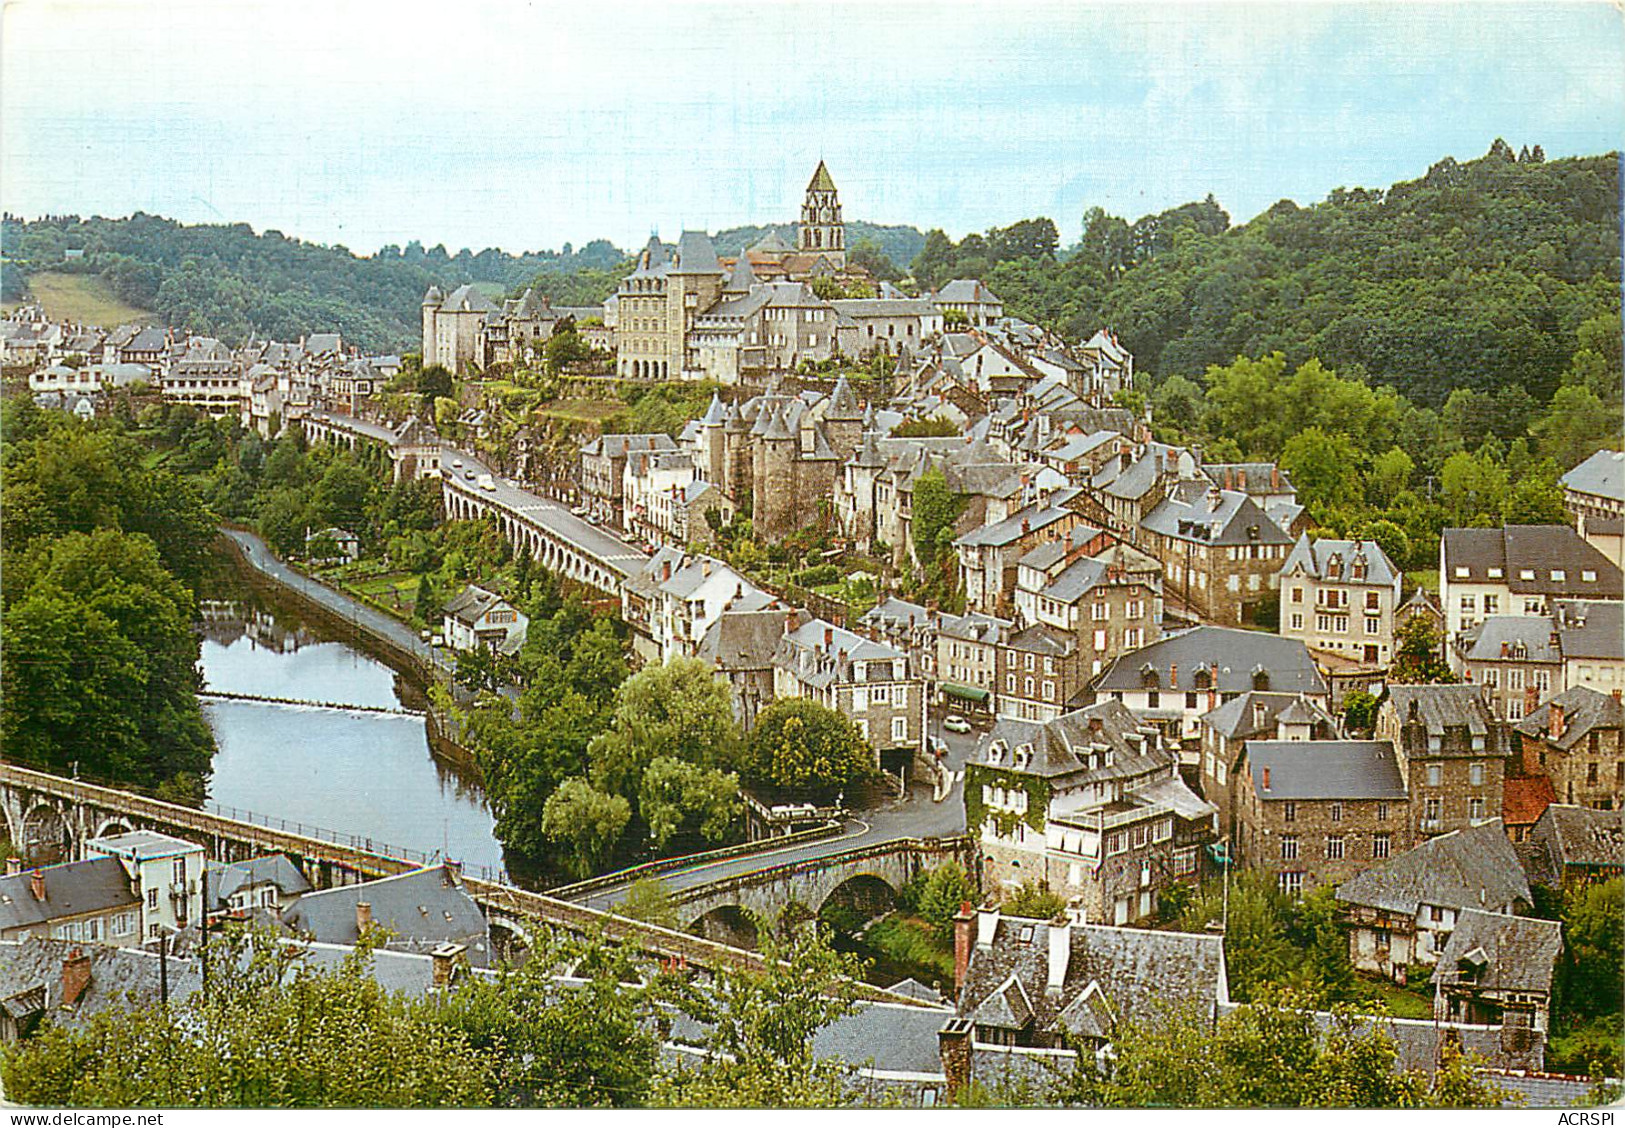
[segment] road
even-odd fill
[[[856,812],[844,822],[841,835],[802,844],[688,866],[661,874],[659,880],[673,892],[773,866],[805,861],[902,838],[944,837],[964,833],[963,769],[979,738],[979,732],[960,734],[940,731],[940,715],[931,720],[932,733],[948,746],[943,760],[955,774],[954,786],[941,802],[933,801],[930,787],[922,782],[912,788],[907,798],[894,799],[880,806]],[[610,909],[624,897],[630,882],[589,892],[578,902],[593,909]]]
[[[445,654],[424,643],[412,629],[399,621],[328,586],[301,574],[280,561],[264,542],[253,533],[235,529],[224,529],[225,534],[240,546],[246,559],[256,570],[355,625],[360,629],[384,640],[423,663],[449,673],[455,668]]]

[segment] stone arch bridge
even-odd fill
[[[348,844],[231,818],[77,780],[70,780],[0,761],[0,829],[32,866],[80,859],[87,839],[132,830],[157,830],[201,844],[209,858],[228,862],[271,852],[286,853],[318,889],[420,869],[424,861],[358,837]],[[526,938],[533,927],[550,927],[630,945],[652,955],[710,968],[759,969],[763,958],[753,951],[583,906],[465,872],[463,883],[493,924]],[[779,866],[686,892],[704,916],[706,889],[721,903],[736,904],[741,897],[754,906],[769,907],[774,887],[808,898],[839,873],[901,884],[911,871],[900,858],[884,861],[887,850],[908,852],[906,844],[892,843],[877,848],[873,862],[840,856],[823,878],[810,876],[818,861],[803,863],[809,874],[799,887],[773,873]],[[917,1001],[865,983],[856,983],[859,997],[918,1006]],[[722,885],[736,885],[740,892],[728,902]]]
[[[903,886],[917,874],[952,860],[974,873],[974,848],[966,835],[940,838],[899,838],[745,872],[673,891],[672,898],[690,932],[737,946],[755,946],[756,919],[770,920],[782,914],[814,917],[834,902],[855,910],[867,918],[890,909]]]

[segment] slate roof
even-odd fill
[[[864,680],[889,682],[895,680],[890,663],[907,655],[891,646],[870,640],[817,618],[813,618],[781,638],[773,663],[803,682],[820,687],[856,681],[853,662],[886,662],[886,669],[873,671],[878,675]],[[825,631],[830,632],[831,643],[825,646]]]
[[[1303,741],[1247,740],[1245,752],[1253,789],[1262,800],[1403,800],[1408,796],[1391,743],[1384,741]],[[1266,788],[1264,777],[1266,770],[1270,778]]]
[[[1515,727],[1519,733],[1547,741],[1566,751],[1582,741],[1594,730],[1618,729],[1625,726],[1625,708],[1609,694],[1603,694],[1586,686],[1575,686],[1542,703],[1520,720]],[[1550,737],[1551,708],[1554,704],[1564,709],[1564,734],[1554,740]]]
[[[1144,671],[1148,665],[1158,678],[1155,688],[1168,689],[1169,666],[1179,666],[1180,692],[1195,688],[1194,676],[1198,666],[1209,667],[1213,674],[1213,687],[1220,692],[1242,693],[1256,688],[1252,682],[1255,669],[1268,674],[1268,691],[1324,695],[1328,692],[1323,678],[1303,642],[1260,632],[1206,625],[1167,636],[1155,643],[1116,658],[1095,687],[1102,692],[1146,689]]]
[[[1015,632],[1005,640],[1004,645],[1013,650],[1059,657],[1069,656],[1078,649],[1078,640],[1075,634],[1044,623],[1037,623]]]
[[[670,435],[662,433],[646,434],[609,434],[593,439],[580,449],[584,455],[624,458],[632,451],[661,450],[677,450],[677,445]]]
[[[1566,525],[1533,525],[1488,529],[1447,529],[1443,531],[1442,556],[1445,582],[1505,584],[1511,592],[1575,598],[1620,599],[1625,590],[1620,568]],[[1594,573],[1597,579],[1588,582],[1582,578],[1587,571]],[[1492,568],[1501,569],[1500,578],[1489,575]],[[1459,568],[1467,568],[1466,576],[1456,575]],[[1565,578],[1552,579],[1554,571]]]
[[[1174,764],[1174,753],[1161,746],[1155,736],[1141,732],[1139,719],[1119,702],[1107,700],[1069,712],[1043,723],[1000,716],[991,730],[979,738],[972,762],[1009,767],[1018,749],[1031,747],[1031,758],[1022,771],[1051,778],[1085,776],[1094,781],[1139,776]],[[1095,743],[1106,745],[1111,751],[1110,764],[1091,768],[1088,761]],[[996,759],[989,759],[996,749],[1001,753]]]
[[[1310,713],[1311,721],[1325,723],[1332,731],[1336,731],[1337,723],[1325,710],[1297,694],[1247,691],[1199,718],[1204,725],[1228,739],[1257,737],[1266,733],[1273,735],[1283,712],[1291,707],[1301,705]],[[1257,708],[1260,704],[1264,707],[1261,721]]]
[[[1533,903],[1528,880],[1499,818],[1435,837],[1362,873],[1337,887],[1338,900],[1412,917],[1422,904],[1459,908],[1490,908]]]
[[[930,624],[932,613],[926,607],[894,596],[888,596],[863,615],[859,621],[863,626],[891,629],[911,629]]]
[[[970,611],[961,616],[943,615],[938,626],[938,637],[947,637],[985,644],[997,644],[1013,624],[1009,621],[979,612]]]
[[[449,313],[466,312],[489,313],[497,308],[489,299],[472,284],[465,284],[450,292],[441,305],[441,311]]]
[[[816,170],[808,186],[808,191],[836,191],[836,186],[828,171],[824,161],[820,160]]]
[[[45,901],[35,900],[31,885],[31,871],[0,877],[0,931],[28,928],[54,920],[139,907],[140,901],[121,861],[114,857],[98,857],[38,869],[45,879]]]
[[[1432,982],[1445,985],[1473,983],[1481,991],[1551,992],[1554,966],[1562,948],[1561,925],[1558,921],[1496,914],[1468,907],[1457,916],[1454,929],[1439,956]],[[1475,977],[1461,964],[1479,963],[1482,968]]]
[[[783,636],[788,614],[781,610],[724,611],[712,622],[697,648],[698,657],[723,670],[762,669],[770,666]]]
[[[1471,736],[1487,735],[1496,728],[1497,724],[1484,697],[1483,687],[1470,684],[1430,684],[1426,685],[1394,685],[1389,687],[1389,698],[1383,707],[1394,709],[1402,723],[1413,719],[1412,706],[1415,706],[1414,720],[1424,725],[1429,735],[1443,737],[1449,729],[1466,728]]]
[[[1280,570],[1283,578],[1301,566],[1305,574],[1320,580],[1328,580],[1328,563],[1336,556],[1342,564],[1339,576],[1331,582],[1392,586],[1398,578],[1398,573],[1377,542],[1323,538],[1312,541],[1305,532],[1299,538]],[[1352,578],[1352,565],[1363,555],[1367,565],[1366,576],[1359,581]]]
[[[356,904],[362,900],[370,904],[374,923],[394,933],[387,946],[399,950],[427,952],[447,941],[467,944],[470,966],[487,967],[490,959],[487,919],[450,866],[438,865],[358,885],[337,887],[306,894],[284,914],[284,924],[320,942],[353,945],[358,938]]]
[[[1567,489],[1619,501],[1625,501],[1625,452],[1604,449],[1596,452],[1562,476],[1561,482]]]
[[[957,1013],[987,1025],[1004,1025],[999,1019],[1015,1020],[1037,1031],[1057,1030],[1062,1014],[1081,1020],[1083,1009],[1074,1006],[1094,983],[1106,1006],[1088,1006],[1089,1021],[1097,1025],[1104,1016],[1119,1022],[1147,1023],[1177,1007],[1190,1006],[1206,1017],[1214,1014],[1219,1004],[1228,1002],[1221,937],[1215,936],[1092,925],[1071,925],[1065,974],[1058,994],[1048,992],[1051,929],[1059,927],[1046,922],[1002,917],[997,920],[988,947],[978,944],[972,951]],[[1030,1013],[1023,1019],[1023,1001]]]
[[[1560,650],[1565,659],[1625,660],[1625,602],[1560,601],[1554,605],[1553,616],[1559,637]]]
[[[444,605],[443,613],[451,616],[470,627],[489,611],[507,602],[494,593],[473,585],[470,585]]]
[[[1562,662],[1563,655],[1559,647],[1554,645],[1552,623],[1547,619],[1529,616],[1496,616],[1487,619],[1468,631],[1465,637],[1466,659],[1470,661],[1486,661],[1513,660],[1556,664]]]
[[[721,270],[713,243],[705,231],[684,231],[679,240],[676,253],[676,260],[669,273],[686,275],[703,274],[720,274]]]
[[[205,906],[210,911],[227,908],[230,898],[241,889],[271,883],[275,885],[284,898],[301,895],[312,890],[311,884],[297,868],[283,854],[274,854],[235,863],[208,863],[205,870]]]
[[[1000,546],[1010,544],[1060,521],[1074,517],[1074,513],[1069,510],[1036,504],[1021,510],[1003,521],[983,526],[956,538],[954,545],[963,547],[980,546]]]
[[[1597,867],[1625,865],[1625,811],[1598,811],[1573,805],[1552,803],[1541,817],[1547,826],[1536,830],[1535,835],[1551,843],[1557,855],[1553,860],[1560,866]]]
[[[956,279],[948,282],[934,295],[937,302],[996,304],[1002,304],[997,296],[980,280],[972,279]]]
[[[1142,521],[1143,527],[1166,537],[1217,545],[1290,544],[1292,540],[1248,494],[1231,490],[1216,490],[1201,481],[1178,482],[1165,498]]]

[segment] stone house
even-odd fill
[[[1562,946],[1562,926],[1558,921],[1493,913],[1469,907],[1462,910],[1438,959],[1432,980],[1435,990],[1434,1016],[1439,1021],[1501,1026],[1512,1050],[1545,1041],[1550,1028],[1550,1001],[1555,968]]]
[[[1516,727],[1525,775],[1542,775],[1550,780],[1555,799],[1565,804],[1604,810],[1625,809],[1625,712],[1617,692],[1609,696],[1581,686],[1557,695],[1527,715]]]
[[[465,373],[480,366],[481,341],[488,317],[498,312],[496,305],[472,284],[465,284],[446,294],[433,285],[427,290],[421,304],[422,362],[424,366],[439,365],[454,373]]]
[[[1238,624],[1253,617],[1279,587],[1279,575],[1293,542],[1291,537],[1245,492],[1222,489],[1206,479],[1173,483],[1162,501],[1143,518],[1141,533],[1146,548],[1166,566],[1165,596],[1174,597],[1202,618],[1225,624]]]
[[[1555,603],[1552,617],[1564,663],[1563,689],[1586,686],[1605,694],[1619,694],[1625,687],[1625,604],[1614,602],[1565,601]]]
[[[1118,1024],[1154,1024],[1171,1008],[1189,1008],[1209,1024],[1230,1004],[1221,936],[1133,929],[1062,920],[1048,922],[1003,916],[996,910],[985,910],[956,919],[956,968],[958,975],[957,1023],[949,1023],[940,1037],[950,1085],[954,1084],[953,1050],[969,1058],[972,1045],[1057,1050],[1065,1048],[1064,1033],[1082,1042],[1085,1051],[1102,1051],[1115,1035]]]
[[[1492,821],[1432,838],[1340,884],[1336,893],[1345,926],[1349,929],[1350,957],[1357,968],[1404,982],[1410,964],[1435,965],[1463,911],[1469,909],[1510,916],[1529,910],[1534,900],[1520,860],[1498,820]]]
[[[1247,741],[1234,794],[1237,851],[1244,866],[1275,878],[1281,892],[1294,897],[1322,885],[1334,885],[1410,846],[1406,792],[1391,744],[1380,741],[1268,741]]]
[[[1531,883],[1565,891],[1619,877],[1625,869],[1625,816],[1617,809],[1607,811],[1554,803],[1545,808],[1520,853]]]
[[[1081,516],[1073,510],[1045,504],[1032,504],[1001,521],[975,529],[956,538],[952,544],[957,552],[960,585],[965,594],[967,608],[989,614],[1007,614],[1014,595],[1019,560],[1034,548],[1065,535],[1082,522]]]
[[[935,681],[937,653],[936,635],[941,615],[934,609],[893,596],[887,596],[859,618],[858,630],[874,640],[903,651],[913,660],[917,669],[930,681]]]
[[[1466,683],[1481,686],[1494,714],[1504,720],[1517,721],[1538,702],[1563,689],[1564,667],[1559,635],[1546,618],[1527,616],[1495,616],[1477,623],[1458,636],[1454,662]]]
[[[622,617],[632,629],[633,654],[641,661],[663,663],[677,657],[694,657],[712,624],[726,611],[757,611],[780,607],[778,601],[724,561],[667,546],[659,549],[622,583]]]
[[[580,484],[584,502],[592,516],[617,528],[625,528],[623,517],[626,460],[634,452],[677,451],[677,444],[665,433],[604,435],[592,440],[581,448]]]
[[[976,612],[967,612],[962,615],[940,615],[936,632],[937,651],[936,666],[938,689],[944,700],[951,699],[981,713],[993,712],[998,685],[998,649],[1014,626],[1010,621]]]
[[[1393,743],[1410,798],[1415,835],[1422,837],[1444,833],[1498,818],[1503,807],[1503,783],[1510,758],[1517,753],[1510,729],[1490,712],[1480,688],[1470,685],[1391,686],[1388,698],[1378,707],[1375,738]]]
[[[1018,564],[1015,600],[1017,624],[1044,624],[1076,635],[1086,676],[1095,677],[1114,657],[1160,640],[1162,633],[1162,571],[1160,563],[1127,545],[1112,543],[1100,548],[1101,540],[1110,536],[1086,526],[1077,526],[1063,539],[1043,545],[1022,557]]]
[[[718,678],[726,678],[730,688],[734,716],[745,733],[752,729],[759,711],[775,699],[773,658],[785,633],[799,625],[797,613],[776,608],[759,610],[724,610],[709,623],[695,655],[710,665]]]
[[[1389,666],[1394,656],[1394,614],[1400,602],[1401,576],[1376,542],[1322,539],[1312,541],[1306,532],[1297,540],[1280,571],[1280,634],[1303,641],[1313,651],[1325,651],[1369,665]]]
[[[1340,725],[1330,714],[1304,694],[1256,692],[1248,691],[1202,716],[1199,721],[1201,756],[1199,783],[1201,793],[1218,811],[1217,826],[1219,835],[1234,837],[1237,832],[1234,820],[1240,765],[1247,742],[1255,740],[1299,741],[1330,741],[1340,736]]]
[[[1326,681],[1302,642],[1254,631],[1205,625],[1169,635],[1139,650],[1119,656],[1092,684],[1096,697],[1120,700],[1143,720],[1166,728],[1171,736],[1192,744],[1188,764],[1196,764],[1195,744],[1200,737],[1199,718],[1247,692],[1272,692],[1304,695],[1323,710],[1329,704]]]
[[[1075,696],[1086,687],[1087,678],[1078,635],[1042,623],[1010,632],[996,647],[997,675],[997,712],[1002,717],[1041,722],[1051,720],[1068,711]]]
[[[1533,525],[1486,529],[1445,529],[1440,546],[1440,603],[1446,619],[1446,639],[1451,642],[1483,620],[1499,615],[1548,616],[1553,599],[1621,601],[1625,594],[1620,568],[1566,525]],[[1458,659],[1451,653],[1453,668],[1459,669]]]
[[[1177,755],[1154,729],[1142,728],[1130,712],[1115,702],[1103,702],[1042,723],[1003,718],[980,741],[965,778],[966,822],[982,853],[983,889],[1007,892],[1034,881],[1065,899],[1087,920],[1127,923],[1153,914],[1159,889],[1198,880],[1200,847],[1211,840],[1214,808],[1189,790],[1179,776]]]
[[[990,325],[1002,319],[1004,315],[1004,303],[979,279],[954,279],[930,296],[931,303],[944,314],[951,312],[962,314],[971,325],[980,327]]]
[[[774,693],[777,698],[806,697],[852,719],[868,742],[876,749],[878,765],[895,774],[904,774],[916,757],[924,755],[927,695],[926,683],[904,651],[872,641],[815,617],[783,635],[774,658]]]
[[[238,862],[209,862],[204,872],[204,895],[205,911],[211,918],[217,915],[248,916],[258,910],[277,918],[303,895],[312,891],[312,885],[287,857],[281,854],[271,854]]]

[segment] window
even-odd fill
[[[111,931],[114,937],[132,935],[137,929],[137,914],[133,911],[126,911],[118,914],[113,918]]]
[[[1157,690],[1148,691],[1147,698],[1147,707],[1151,709],[1157,709],[1160,705],[1160,694]]]
[[[1031,671],[1036,668],[1035,655],[1031,653],[1027,653],[1025,656],[1025,669]]]
[[[1457,566],[1454,570],[1455,579],[1467,579],[1470,575],[1470,569],[1465,566]]]
[[[1055,672],[1055,661],[1053,657],[1046,656],[1044,660],[1044,673],[1047,675],[1053,675]]]
[[[172,878],[175,883],[184,883],[186,879],[186,858],[183,856],[174,859],[172,863]]]
[[[1291,616],[1291,629],[1300,631],[1303,627],[1303,617],[1301,613],[1294,612]]]
[[[1127,849],[1125,835],[1121,832],[1115,832],[1107,837],[1107,853],[1113,855],[1123,853]]]
[[[1482,785],[1484,781],[1484,764],[1479,762],[1475,762],[1470,765],[1469,771],[1470,783],[1475,786]]]
[[[1499,566],[1490,566],[1487,573],[1489,579],[1499,579],[1503,578],[1503,569]]]
[[[908,722],[906,717],[894,717],[892,721],[892,738],[894,742],[902,742],[908,740]]]
[[[1095,602],[1091,604],[1091,619],[1094,621],[1104,621],[1108,619],[1109,615],[1109,608],[1107,603],[1103,602]]]
[[[1470,615],[1475,613],[1476,609],[1476,596],[1467,594],[1460,597],[1460,609],[1462,613]]]
[[[1379,802],[1376,806],[1376,817],[1378,821],[1387,821],[1389,814],[1388,804],[1385,802]]]
[[[1372,858],[1377,859],[1385,859],[1390,856],[1391,844],[1391,837],[1389,833],[1383,832],[1374,834],[1372,838]]]
[[[1499,602],[1499,596],[1496,594],[1486,594],[1484,597],[1484,611],[1487,616],[1493,616],[1498,614]]]
[[[871,701],[876,704],[888,704],[890,701],[890,686],[871,686],[869,692]]]
[[[1513,668],[1508,671],[1508,690],[1521,691],[1524,687],[1524,677],[1525,671],[1521,668]]]
[[[1043,697],[1044,700],[1053,702],[1055,699],[1055,683],[1051,680],[1045,680],[1042,685]]]
[[[1535,579],[1535,573],[1533,569],[1520,569],[1519,575],[1521,580],[1531,581]]]
[[[1440,764],[1427,764],[1427,784],[1431,787],[1436,787],[1441,785],[1442,770]]]
[[[149,911],[155,911],[158,907],[158,890],[154,887],[147,890],[147,907]]]
[[[1334,801],[1329,806],[1329,813],[1330,821],[1339,822],[1343,820],[1343,803]]]
[[[1093,632],[1093,649],[1098,652],[1107,649],[1108,645],[1108,632],[1103,629],[1098,629]]]
[[[1583,569],[1581,575],[1582,582],[1592,583],[1596,582],[1597,574],[1594,570],[1588,569]]]
[[[1345,855],[1345,838],[1340,835],[1335,836],[1328,836],[1326,840],[1326,859],[1331,860],[1342,860]]]
[[[1295,586],[1292,590],[1291,602],[1298,603],[1303,602],[1303,588]]]
[[[1296,897],[1301,896],[1304,875],[1300,872],[1284,872],[1279,875],[1279,888],[1281,893],[1287,896]]]
[[[1284,803],[1282,809],[1284,822],[1291,822],[1295,821],[1296,813],[1296,803],[1289,801]]]
[[[1598,783],[1599,776],[1598,765],[1596,762],[1588,763],[1587,777],[1586,781],[1588,785],[1594,785]]]
[[[1007,691],[1013,693],[1015,692],[1016,684],[1016,676],[1012,673],[1007,675]]]
[[[1030,698],[1034,696],[1035,686],[1035,679],[1031,676],[1024,678],[1024,693],[1026,697]]]
[[[1380,619],[1376,617],[1367,617],[1365,620],[1365,633],[1369,636],[1374,636],[1380,634]]]
[[[1294,835],[1283,835],[1280,840],[1280,855],[1282,860],[1296,860],[1298,856],[1298,838]]]
[[[1566,571],[1562,569],[1552,569],[1550,573],[1551,582],[1560,583],[1566,582]]]
[[[1479,821],[1484,818],[1485,802],[1483,798],[1475,797],[1470,799],[1468,804],[1469,814],[1469,818],[1474,821]]]
[[[1431,822],[1440,821],[1442,809],[1442,801],[1438,798],[1427,798],[1424,802],[1424,820]]]
[[[1165,819],[1158,822],[1154,828],[1153,840],[1159,842],[1165,841],[1171,838],[1173,834],[1172,819]]]

